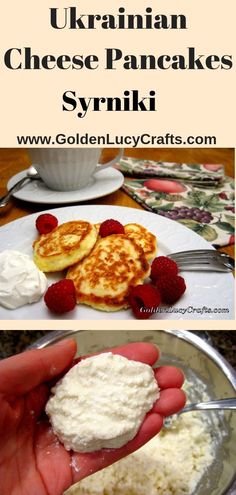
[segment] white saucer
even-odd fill
[[[29,202],[47,204],[54,204],[77,203],[94,199],[113,193],[122,186],[124,179],[123,174],[114,168],[110,167],[100,171],[93,176],[87,186],[79,190],[66,192],[62,191],[55,191],[48,188],[42,180],[32,180],[25,184],[23,187],[13,194],[15,198]],[[8,190],[13,186],[21,179],[26,176],[26,170],[17,174],[10,179],[7,185]]]

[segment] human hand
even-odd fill
[[[170,367],[160,367],[155,370],[155,375],[161,390],[160,397],[146,417],[136,437],[126,445],[118,449],[104,449],[98,452],[81,454],[65,450],[64,446],[60,444],[53,432],[44,412],[44,408],[50,394],[50,382],[65,373],[72,364],[76,351],[76,343],[72,340],[68,339],[46,349],[28,351],[4,360],[0,362],[0,481],[1,495],[62,495],[67,488],[87,476],[115,462],[139,448],[159,432],[163,423],[163,418],[180,410],[185,405],[185,396],[181,388],[184,378],[182,373],[178,368]],[[153,366],[159,356],[158,348],[149,343],[132,343],[109,350],[112,352]]]

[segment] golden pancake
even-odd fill
[[[143,249],[146,256],[149,261],[154,258],[156,254],[157,248],[157,240],[155,236],[150,232],[146,228],[139,224],[134,223],[132,224],[128,224],[124,226],[125,233],[126,237],[128,237],[132,239]],[[98,222],[95,226],[99,235],[100,224]]]
[[[62,270],[76,263],[81,260],[90,253],[96,242],[98,233],[95,227],[88,222],[79,220],[67,222],[57,227],[51,232],[47,234],[41,235],[39,239],[35,241],[33,245],[34,253],[34,261],[38,268],[44,272],[54,272]]]
[[[135,224],[128,224],[124,226],[125,234],[128,237],[134,240],[143,250],[148,260],[149,260],[155,257],[157,248],[157,240],[155,236],[144,227],[138,224],[134,223]]]
[[[90,255],[85,258],[82,262],[76,264],[68,270],[67,277],[73,281],[75,285],[77,298],[77,303],[83,303],[96,309],[107,311],[115,311],[129,307],[128,296],[131,287],[139,284],[143,282],[145,278],[149,276],[150,271],[150,267],[142,248],[131,239],[123,235],[114,234],[100,239],[96,244]]]

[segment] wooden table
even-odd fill
[[[125,149],[125,155],[130,157],[161,161],[200,163],[219,163],[224,164],[226,175],[234,177],[234,150],[230,148],[225,149],[211,148],[191,148],[187,149],[181,148],[176,149],[172,148],[142,148],[138,149]],[[6,193],[6,185],[10,177],[27,168],[30,164],[30,160],[25,150],[21,149],[0,149],[0,197]],[[51,208],[53,205],[44,205],[20,201],[13,198],[7,207],[0,210],[0,226],[26,215]],[[116,192],[96,200],[96,204],[113,205],[117,205],[141,209],[143,208],[120,189]],[[103,161],[107,161],[114,156],[114,149],[106,149],[103,153]],[[234,258],[234,246],[232,245],[219,249],[227,253]],[[83,204],[93,204],[92,200]]]

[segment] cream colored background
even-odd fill
[[[155,330],[168,329],[201,330],[236,330],[236,322],[228,320],[214,320],[198,321],[194,320],[188,321],[168,321],[168,320],[159,322],[156,320],[121,320],[117,321],[108,319],[103,321],[89,320],[74,321],[68,320],[42,321],[28,320],[20,321],[0,320],[0,331],[3,330]]]
[[[137,0],[92,1],[44,0],[36,3],[23,0],[19,2],[4,2],[1,9],[2,26],[1,59],[0,65],[1,77],[1,132],[0,145],[6,147],[16,146],[16,134],[45,134],[52,135],[63,132],[69,134],[88,132],[95,135],[104,133],[119,134],[139,134],[145,132],[157,135],[163,135],[167,132],[183,135],[216,135],[218,146],[235,146],[235,127],[232,123],[235,112],[235,70],[197,71],[132,71],[119,70],[109,71],[103,70],[104,47],[118,47],[126,54],[185,54],[187,46],[195,46],[198,54],[216,54],[220,56],[227,54],[235,55],[235,0],[228,0],[223,3],[219,0],[179,0],[178,2],[171,0],[137,2]],[[74,30],[54,30],[49,24],[49,7],[64,7],[78,5],[80,13],[116,13],[119,6],[124,6],[129,13],[143,13],[148,6],[152,7],[154,14],[182,13],[187,16],[188,30],[181,31],[159,30],[148,31]],[[80,96],[122,96],[124,89],[139,89],[140,94],[146,95],[152,88],[158,95],[158,112],[122,112],[118,113],[104,112],[89,112],[84,119],[77,119],[75,112],[62,112],[62,95],[65,90],[76,90]],[[97,54],[100,59],[100,68],[94,71],[83,70],[65,71],[58,69],[50,71],[13,71],[6,69],[3,63],[3,54],[11,47],[23,47],[30,46],[35,54]]]

